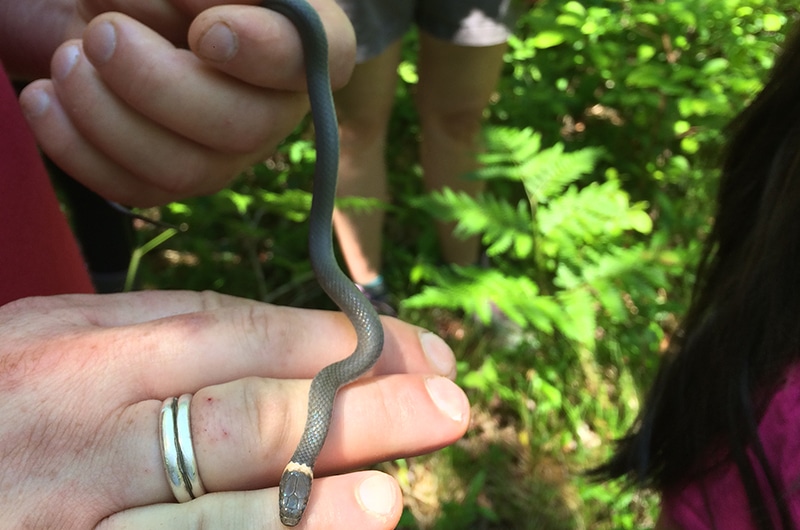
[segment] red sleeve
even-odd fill
[[[15,92],[2,67],[0,67],[0,305],[26,296],[93,292],[93,288],[77,244],[63,215],[38,152],[34,138],[21,113]]]

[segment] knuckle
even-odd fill
[[[251,387],[249,403],[255,404],[250,411],[253,415],[252,420],[257,427],[256,432],[257,447],[259,460],[265,463],[278,474],[289,459],[289,454],[299,438],[299,433],[295,419],[301,415],[286,397],[292,395],[289,386],[286,382],[273,379],[269,385],[262,384]]]

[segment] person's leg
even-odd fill
[[[506,44],[480,47],[471,47],[456,45],[420,32],[421,49],[418,68],[420,77],[417,96],[417,103],[422,129],[422,141],[420,152],[426,189],[437,190],[445,187],[475,195],[482,189],[482,183],[464,180],[462,176],[478,167],[477,156],[481,149],[480,134],[483,113],[496,86],[502,66],[502,58]],[[479,255],[479,242],[477,238],[462,241],[452,235],[453,224],[440,224],[437,228],[442,256],[449,263],[463,265],[476,263]]]
[[[334,95],[339,119],[340,137],[340,154],[338,195],[388,199],[386,176],[385,147],[387,128],[395,96],[396,70],[400,55],[401,42],[397,41],[376,57],[356,66],[349,84]],[[381,248],[384,212],[380,209],[365,214],[336,209],[334,216],[334,224],[341,250],[353,280],[360,284],[369,284],[379,276],[381,268]]]

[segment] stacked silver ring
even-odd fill
[[[197,463],[191,437],[191,428],[189,414],[192,394],[184,394],[178,398],[172,397],[163,401],[160,416],[160,433],[162,457],[168,482],[177,501],[181,503],[189,501],[206,493],[205,489],[199,475]]]

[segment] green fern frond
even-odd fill
[[[632,230],[646,234],[652,229],[652,221],[645,210],[647,206],[644,202],[630,204],[628,194],[620,189],[618,181],[607,181],[601,184],[593,183],[581,189],[571,185],[560,197],[553,199],[547,206],[537,210],[537,227],[543,238],[542,249],[549,256],[562,256],[574,253],[580,246],[597,244],[599,240],[608,241],[628,230]]]
[[[488,255],[492,256],[511,251],[517,258],[524,258],[529,255],[533,246],[533,238],[530,213],[525,201],[519,201],[516,206],[497,198],[490,194],[481,194],[474,198],[463,192],[455,192],[448,187],[418,200],[413,204],[421,207],[440,220],[456,222],[455,235],[464,238],[480,234]]]
[[[664,266],[653,266],[659,254],[641,243],[630,247],[621,247],[613,246],[602,251],[592,248],[584,249],[579,262],[562,262],[557,269],[554,284],[565,290],[583,289],[591,292],[613,321],[623,321],[628,317],[630,311],[623,301],[623,297],[629,292],[648,293],[655,298],[655,286],[664,285],[667,281]]]
[[[493,127],[485,130],[486,152],[480,155],[479,159],[481,166],[474,174],[475,178],[483,180],[502,179],[516,181],[522,181],[520,168],[526,161],[536,156],[541,148],[541,134],[527,128],[521,130],[503,127]]]
[[[496,127],[488,130],[486,134],[488,153],[481,156],[482,168],[475,172],[475,177],[486,180],[500,178],[523,182],[530,201],[536,204],[543,203],[560,194],[562,190],[593,170],[602,150],[595,148],[586,148],[571,152],[564,152],[564,145],[560,143],[546,149],[541,150],[541,135],[529,128],[519,130],[511,128]]]
[[[564,152],[564,145],[559,143],[541,152],[526,161],[519,169],[525,188],[530,200],[534,203],[545,203],[554,198],[559,196],[565,188],[593,170],[603,150],[595,148],[586,148],[571,152]]]
[[[560,332],[570,339],[590,349],[594,344],[597,325],[597,313],[596,308],[597,304],[589,289],[582,288],[559,291],[556,295],[556,299],[562,310],[562,315],[568,316],[559,321],[557,326]]]
[[[503,127],[491,127],[485,133],[487,152],[479,157],[483,166],[478,172],[478,176],[483,179],[502,178],[514,180],[520,180],[520,176],[515,169],[522,165],[528,160],[536,156],[541,148],[541,134],[530,128],[518,129]]]
[[[467,315],[473,316],[485,323],[491,322],[494,308],[498,309],[515,323],[523,327],[531,327],[552,334],[554,321],[561,321],[565,318],[556,302],[549,296],[540,295],[538,286],[528,277],[511,277],[493,269],[483,269],[475,267],[454,267],[451,272],[438,274],[430,286],[425,287],[420,293],[405,300],[403,306],[409,308],[438,307],[463,310]]]

